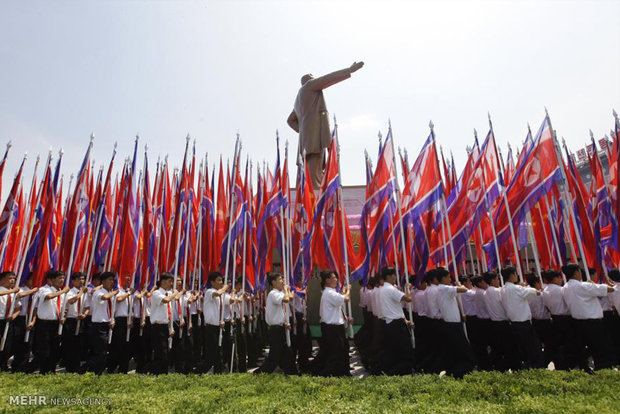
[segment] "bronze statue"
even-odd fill
[[[287,120],[288,125],[299,134],[298,154],[303,155],[305,152],[305,160],[308,166],[314,189],[318,189],[321,183],[325,159],[325,150],[331,144],[331,135],[329,123],[329,118],[323,94],[323,89],[349,78],[352,73],[363,67],[364,62],[354,62],[350,67],[316,78],[309,74],[302,76],[301,81],[302,86],[299,90],[295,101],[294,108]]]

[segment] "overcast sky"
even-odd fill
[[[464,165],[466,145],[471,145],[474,127],[483,139],[488,129],[487,110],[492,115],[496,137],[505,155],[507,142],[519,145],[525,136],[528,121],[535,131],[543,120],[546,105],[554,127],[574,151],[586,143],[591,128],[599,139],[613,127],[612,108],[620,109],[620,1],[435,1],[431,2],[345,1],[2,1],[0,9],[0,147],[12,139],[13,145],[4,175],[3,199],[7,193],[24,151],[28,151],[27,177],[31,176],[36,153],[45,156],[49,147],[64,149],[64,178],[78,169],[92,131],[96,134],[93,156],[98,164],[107,164],[115,141],[119,142],[119,159],[131,153],[135,133],[141,134],[140,163],[145,142],[148,146],[152,172],[158,155],[169,154],[170,163],[180,165],[187,132],[197,140],[197,154],[209,153],[210,162],[232,156],[235,134],[240,132],[244,153],[256,161],[275,161],[275,130],[296,149],[298,136],[286,125],[303,73],[321,75],[363,59],[366,65],[351,78],[324,91],[329,111],[337,116],[342,150],[342,177],[345,185],[364,184],[363,149],[367,148],[375,161],[379,129],[385,135],[390,118],[397,146],[406,148],[414,158],[428,134],[428,120],[433,119],[438,142],[446,152],[453,151],[458,169]]]

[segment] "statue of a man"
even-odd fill
[[[321,183],[325,159],[325,150],[331,144],[331,135],[329,123],[329,118],[323,94],[323,89],[349,78],[352,73],[363,67],[364,62],[354,62],[350,67],[316,78],[309,74],[302,76],[301,81],[302,86],[299,90],[295,101],[294,108],[287,120],[288,125],[299,134],[298,152],[301,156],[305,153],[305,160],[308,166],[314,189],[318,189]]]

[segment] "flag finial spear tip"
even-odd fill
[[[431,119],[429,122],[429,127],[432,131],[434,127],[434,125],[432,121]]]
[[[612,113],[615,118],[618,118],[618,115],[616,111],[614,110],[616,109],[612,109]]]
[[[548,115],[548,112],[546,105],[544,108],[546,116],[548,117],[549,113]]]
[[[94,132],[91,132],[90,136],[90,140],[93,141],[95,137],[94,134]]]
[[[145,143],[145,144],[144,148],[146,153],[148,150],[148,144]]]
[[[378,131],[378,136],[380,142],[382,138],[382,134],[381,131]]]
[[[592,130],[590,129],[589,128],[589,133],[592,140],[594,140],[594,135]]]
[[[9,140],[6,145],[8,151],[9,147],[10,149],[12,145],[12,142],[13,141]]]
[[[188,143],[190,139],[190,135],[188,132],[186,136],[186,141],[188,141]]]

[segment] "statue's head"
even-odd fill
[[[306,83],[314,78],[312,74],[306,74],[301,77],[301,82],[302,86],[306,84]]]

